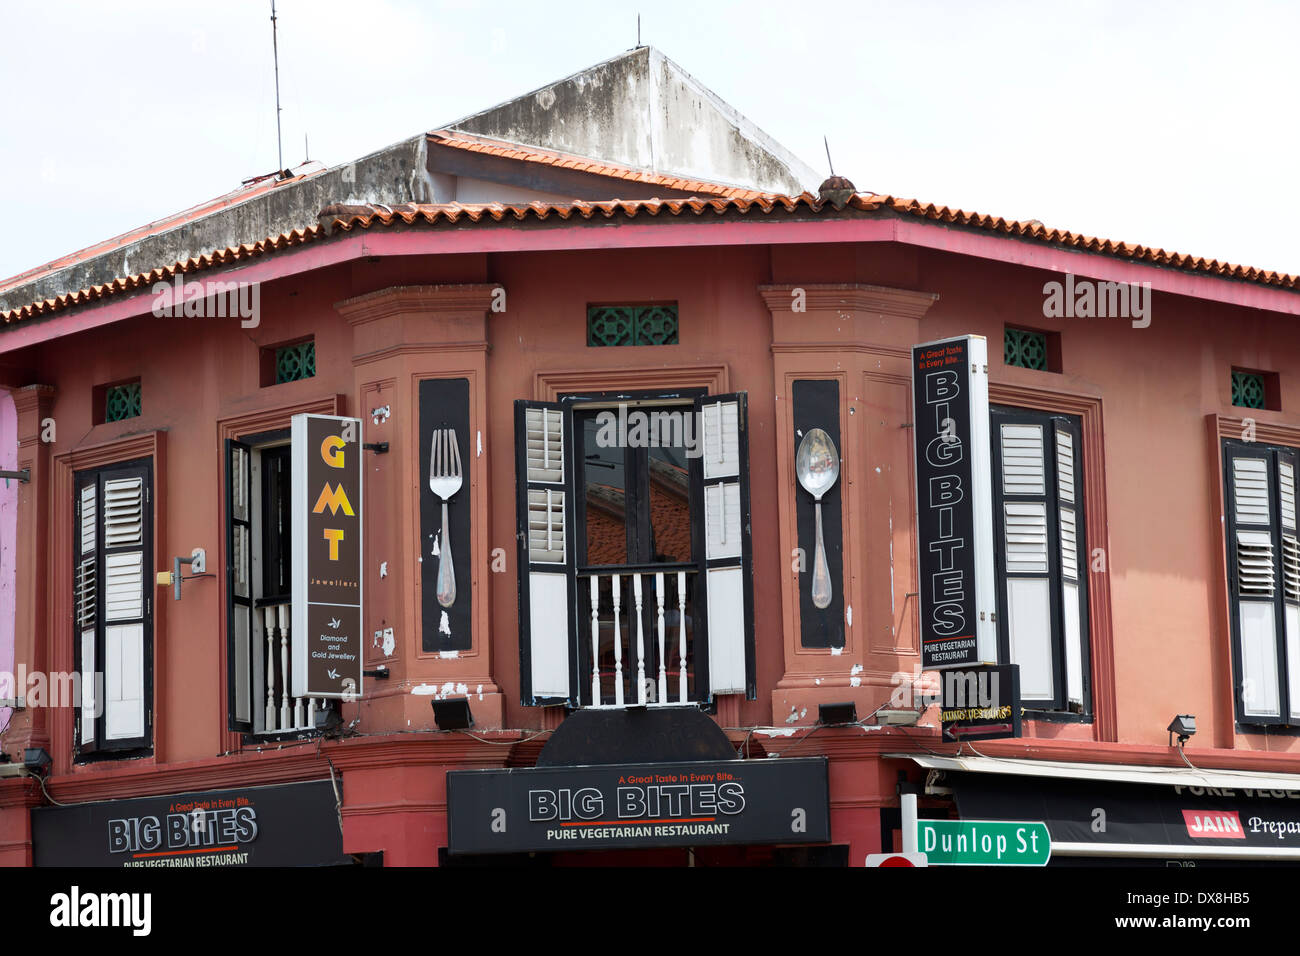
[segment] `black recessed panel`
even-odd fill
[[[472,646],[471,567],[471,510],[469,473],[477,452],[477,446],[469,426],[469,382],[465,378],[424,380],[420,382],[419,399],[420,570],[422,586],[422,648],[424,652],[469,650]],[[455,571],[456,597],[450,607],[443,607],[437,598],[439,561],[442,549],[442,499],[429,488],[430,462],[434,430],[448,428],[455,430],[460,457],[462,482],[460,489],[448,500],[448,520],[452,559]]]
[[[813,497],[800,486],[796,486],[796,514],[798,545],[802,550],[804,570],[798,574],[801,636],[802,646],[814,648],[844,647],[844,613],[842,537],[843,528],[841,494],[843,475],[841,471],[840,479],[822,498],[823,537],[832,589],[831,604],[825,609],[815,608],[811,594],[815,552],[815,506]],[[796,380],[792,386],[792,407],[796,460],[800,441],[811,428],[819,427],[828,433],[841,457],[843,452],[839,423],[839,389],[837,380]]]

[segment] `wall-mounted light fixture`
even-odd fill
[[[1169,735],[1169,746],[1175,745],[1173,740],[1175,733],[1178,737],[1178,746],[1183,747],[1187,740],[1196,733],[1195,717],[1191,715],[1177,715],[1168,727]]]
[[[435,700],[431,702],[434,715],[435,723],[439,730],[457,730],[466,729],[473,726],[473,720],[468,698],[460,697],[443,700]]]
[[[157,572],[157,585],[164,587],[170,586],[174,588],[174,600],[181,601],[181,582],[184,580],[213,575],[205,573],[206,565],[206,553],[204,548],[195,548],[189,558],[175,557],[172,571]],[[181,573],[182,565],[189,565],[194,574],[186,576]]]

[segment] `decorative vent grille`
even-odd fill
[[[1007,327],[1004,331],[1004,364],[1042,371],[1048,371],[1048,358],[1047,337],[1045,333]]]
[[[640,346],[678,344],[679,316],[676,304],[661,306],[590,306],[587,312],[588,346]]]
[[[1231,400],[1233,405],[1256,409],[1266,409],[1266,394],[1264,377],[1262,374],[1239,371],[1233,371],[1231,379]]]
[[[313,377],[316,373],[316,358],[314,340],[276,348],[275,353],[276,385]]]
[[[105,422],[109,423],[123,420],[141,415],[142,397],[141,383],[137,381],[121,385],[110,386],[105,389]]]

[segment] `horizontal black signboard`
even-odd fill
[[[824,843],[830,839],[826,758],[811,758],[639,764],[487,771],[448,772],[449,853],[458,854],[714,845]]]
[[[1300,789],[1257,788],[1245,785],[1224,788],[1122,783],[1100,781],[976,774],[951,774],[951,779],[962,818],[1042,821],[1047,824],[1053,845],[1064,843],[1148,845],[1186,847],[1300,849]]]
[[[183,867],[309,866],[351,863],[344,855],[336,800],[330,780],[306,783],[158,796],[32,810],[34,864],[40,866],[101,867]]]
[[[981,740],[1022,736],[1022,707],[1019,685],[1019,665],[999,665],[952,670],[941,672],[941,698],[940,718],[946,740]]]

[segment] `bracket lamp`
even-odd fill
[[[1195,717],[1191,715],[1177,715],[1167,728],[1170,734],[1169,745],[1173,746],[1174,734],[1178,737],[1178,746],[1183,747],[1189,738],[1196,733]]]

